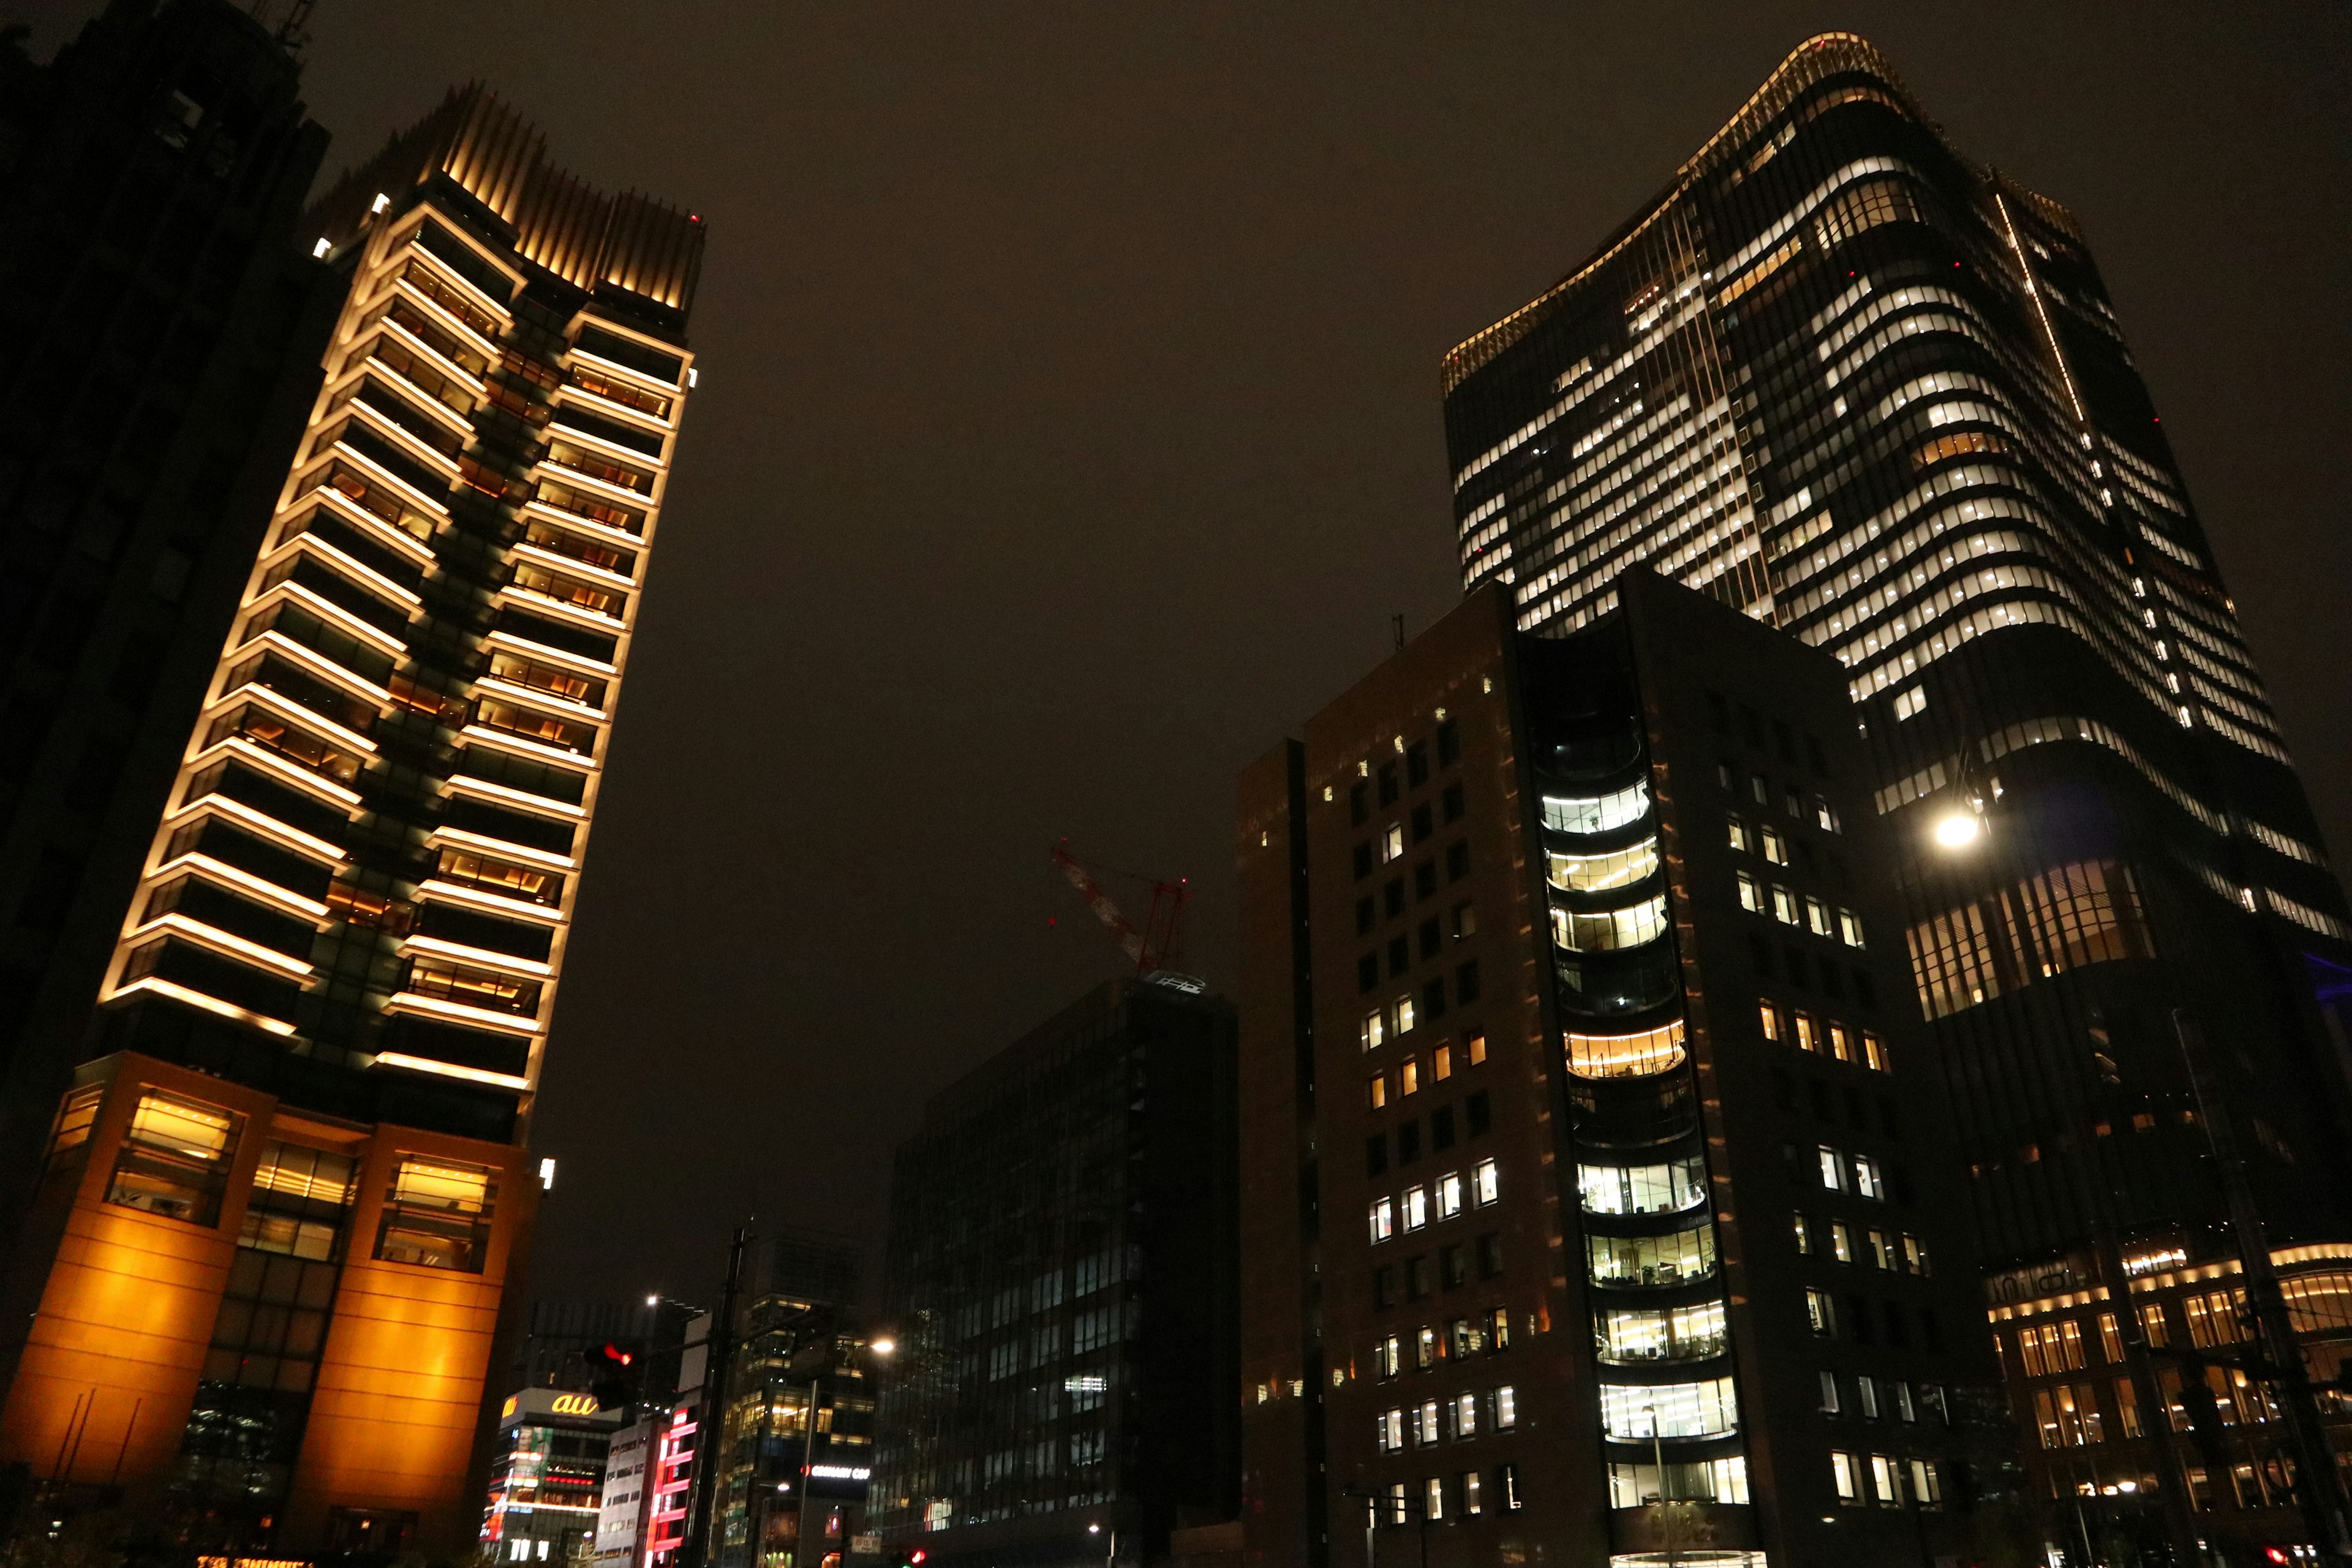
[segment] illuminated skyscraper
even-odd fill
[[[2147,1410],[2210,1371],[2158,1353],[2165,1342],[2281,1342],[2352,1321],[2294,1302],[2352,1294],[2347,999],[2352,993],[2352,924],[2206,540],[2078,223],[2063,207],[1957,153],[1867,43],[1834,34],[1805,42],[1646,206],[1565,280],[1454,351],[1444,363],[1446,424],[1465,585],[1502,584],[1521,630],[1562,637],[1609,613],[1631,571],[1672,575],[1838,658],[1874,774],[1865,808],[1890,826],[1909,976],[1941,1069],[2017,1397],[2046,1496],[2087,1496],[2127,1531],[2196,1531],[2249,1542],[2309,1541],[2316,1529],[2284,1512],[2283,1455],[2321,1476],[2335,1469],[2294,1380],[2254,1371],[2279,1411],[2223,1437],[2189,1398],[2200,1447],[2166,1443]],[[2239,1273],[2226,1342],[2173,1300]],[[2011,1342],[2019,1322],[2102,1348],[2113,1367]],[[2228,1224],[2234,1205],[2267,1220],[2268,1240]],[[2270,1284],[2273,1255],[2311,1278]]]
[[[699,221],[635,195],[606,195],[548,163],[540,134],[486,90],[464,89],[326,194],[303,237],[347,280],[319,393],[199,708],[185,713],[182,758],[76,1057],[82,1064],[58,1113],[9,1302],[16,1365],[0,1424],[0,1452],[61,1490],[109,1481],[210,1520],[214,1536],[291,1552],[458,1548],[474,1531],[466,1474],[504,1280],[526,1230],[536,1184],[523,1149],[604,753],[691,366],[684,335],[704,237]]]
[[[1249,1568],[1428,1561],[1435,1568],[1540,1561],[1645,1568],[1976,1560],[2021,1516],[1931,1063],[1906,997],[1865,777],[1835,664],[1680,587],[1645,577],[1611,616],[1566,640],[1517,634],[1503,591],[1483,589],[1243,774],[1238,810],[1242,954],[1244,1541]]]

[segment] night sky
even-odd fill
[[[1230,813],[1234,773],[1386,654],[1393,612],[1423,629],[1457,598],[1437,380],[1444,351],[1541,291],[1649,197],[1808,33],[1843,26],[1879,44],[1961,149],[2068,205],[2081,216],[2189,479],[2333,847],[2352,854],[2345,590],[2352,582],[2346,284],[2351,15],[2339,5],[1299,5],[384,3],[321,0],[307,59],[311,113],[334,132],[330,175],[432,108],[449,83],[481,78],[546,130],[554,158],[603,186],[638,186],[704,216],[711,237],[691,332],[702,369],[650,574],[554,1026],[535,1146],[560,1158],[531,1289],[550,1296],[707,1291],[744,1215],[856,1237],[878,1273],[890,1155],[933,1091],[1124,963],[1046,858],[1057,838],[1099,862],[1192,879],[1187,967],[1222,982],[1234,970]],[[96,5],[13,0],[43,56]]]

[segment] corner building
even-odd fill
[[[2347,909],[2206,539],[2079,225],[2064,208],[1954,151],[1866,42],[1828,34],[1804,43],[1647,205],[1568,278],[1447,356],[1445,416],[1465,586],[1500,585],[1522,631],[1565,637],[1607,615],[1637,573],[1669,574],[1836,658],[1867,748],[1869,788],[1853,807],[1887,826],[1899,952],[1928,1026],[1995,1307],[2112,1298],[2175,1266],[2223,1271],[2275,1248],[2306,1261],[2346,1256],[2347,1134]],[[2144,1429],[2108,1378],[2084,1384],[2096,1421],[2039,1421],[2030,1395],[2015,1410],[2054,1513],[2144,1510],[2184,1553],[2197,1538],[2294,1545],[2312,1537],[2263,1487],[2229,1491],[2213,1467],[2299,1458],[2309,1474],[2336,1468],[2304,1417],[2251,1421],[2252,1455],[2119,1441]],[[2168,1371],[2200,1380],[2125,1315],[2115,1352],[2143,1392]],[[2268,1239],[2232,1235],[2222,1169],[2239,1160]],[[2334,1376],[2336,1352],[2314,1350],[2313,1374]],[[2300,1352],[2271,1343],[2274,1368]]]
[[[1835,664],[1682,587],[1643,576],[1606,619],[1564,642],[1517,634],[1507,594],[1486,588],[1246,772],[1239,787],[1244,1178],[1244,1536],[1250,1563],[1397,1562],[1609,1563],[1617,1568],[1965,1559],[2011,1525],[2018,1504],[1932,1071],[1903,977],[1865,770]]]
[[[54,1128],[8,1307],[16,1368],[0,1416],[0,1458],[24,1461],[66,1500],[107,1483],[184,1511],[201,1539],[278,1552],[459,1550],[475,1529],[465,1478],[505,1280],[521,1257],[534,1191],[523,1145],[636,603],[691,372],[683,335],[703,237],[699,222],[635,196],[607,196],[547,163],[539,134],[484,89],[465,89],[331,189],[306,223],[317,254],[348,279],[317,399],[186,742]]]

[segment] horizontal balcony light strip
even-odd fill
[[[498,693],[534,706],[545,708],[591,722],[606,725],[612,721],[609,710],[595,709],[538,689],[518,684],[486,673],[475,681],[478,690]]]
[[[522,860],[557,869],[575,871],[579,863],[573,858],[469,830],[436,825],[427,837],[427,844],[449,843],[488,852],[504,858]]]
[[[359,416],[373,430],[390,438],[395,438],[400,450],[436,468],[445,469],[452,481],[457,480],[462,471],[458,460],[428,445],[419,437],[362,400],[356,398],[332,412],[332,416],[341,416],[347,413]]]
[[[421,1012],[507,1033],[532,1037],[539,1034],[541,1026],[536,1018],[483,1009],[410,992],[399,992],[388,998],[385,1005],[388,1010]]]
[[[332,564],[337,571],[357,576],[371,592],[392,598],[394,602],[386,607],[412,612],[424,603],[420,595],[345,552],[341,548],[307,530],[282,537],[277,548],[262,559],[266,566],[283,557],[289,549],[305,545]],[[372,635],[381,637],[386,636],[380,628],[369,627]]]
[[[274,585],[243,607],[248,616],[279,599],[295,599],[307,610],[324,618],[355,638],[373,645],[395,660],[406,657],[406,642],[362,619],[306,585],[289,578]],[[282,561],[286,552],[280,552],[274,560]],[[266,564],[275,564],[272,558],[265,558]],[[238,652],[252,645],[241,644]]]
[[[362,803],[362,796],[315,773],[241,734],[232,734],[216,743],[194,752],[183,766],[188,773],[199,771],[220,752],[233,754],[241,762],[266,771],[274,780],[308,792],[318,797],[321,802],[347,811],[355,811]]]
[[[404,324],[388,315],[380,319],[371,330],[397,335],[403,343],[427,357],[429,363],[478,395],[487,395],[488,384],[425,342]]]
[[[373,458],[338,438],[329,448],[329,452],[358,466],[367,474],[395,489],[395,494],[444,521],[449,517],[446,498],[431,497],[409,481],[394,473]],[[449,465],[453,480],[457,476],[455,463]],[[313,453],[312,461],[320,455]]]
[[[539,904],[497,895],[480,889],[429,878],[418,885],[417,897],[422,901],[462,904],[501,915],[555,927],[567,923],[568,918],[561,907]]]
[[[426,935],[410,934],[402,940],[397,950],[404,953],[417,952],[457,959],[480,967],[541,979],[551,978],[556,972],[552,964]]]
[[[540,761],[561,764],[583,774],[593,774],[600,770],[593,754],[574,752],[545,743],[497,727],[478,723],[468,723],[459,732],[461,738],[508,751]]]
[[[535,589],[509,583],[499,589],[499,599],[520,601],[524,606],[537,611],[552,609],[589,628],[606,634],[624,635],[628,629],[628,622],[573,605]]]
[[[497,801],[520,804],[541,814],[558,815],[585,823],[588,814],[583,808],[550,797],[539,795],[462,773],[452,775],[445,782],[458,793],[474,795]]]
[[[398,1052],[383,1052],[376,1055],[374,1060],[377,1065],[528,1091],[532,1084],[528,1078],[459,1066]]]
[[[675,399],[680,395],[683,384],[670,384],[648,374],[597,355],[593,351],[575,346],[566,351],[565,361],[584,361],[600,371],[613,373],[624,381],[634,383],[649,392],[657,389],[661,394]],[[658,352],[673,354],[677,352],[674,347],[663,346]],[[599,326],[608,328],[612,324],[599,321]]]
[[[144,937],[171,931],[220,954],[246,963],[265,964],[297,981],[306,981],[317,973],[310,963],[289,956],[198,921],[174,910],[136,927],[125,940],[135,946]]]
[[[531,543],[528,539],[520,539],[509,548],[513,555],[569,574],[583,575],[603,585],[623,592],[634,592],[638,586],[637,580]]]
[[[347,694],[382,708],[394,702],[393,693],[272,627],[228,650],[222,662],[232,666],[242,663],[256,651],[266,647],[285,656],[306,671],[343,689]]]
[[[121,997],[144,992],[163,995],[286,1037],[296,1034],[294,1026],[219,999],[178,984],[152,975],[115,986],[109,996]]]
[[[315,921],[328,919],[330,907],[195,850],[158,864],[142,878],[142,885],[152,885],[184,868],[200,868],[210,875],[267,901],[280,905]]]
[[[281,521],[313,501],[329,508],[334,515],[411,559],[418,567],[429,569],[438,564],[438,558],[425,542],[373,513],[329,483],[295,492],[278,510]]]
[[[208,704],[204,716],[206,725],[219,717],[222,709],[235,701],[253,700],[270,710],[297,728],[316,728],[355,749],[374,755],[380,748],[369,738],[310,710],[267,686],[249,682],[225,689]]]
[[[637,422],[650,433],[667,438],[675,436],[677,426],[674,420],[658,418],[644,410],[604,397],[573,383],[566,383],[561,390],[565,400],[581,400],[600,416],[615,414],[625,416],[625,422]],[[677,388],[666,388],[667,395],[676,401],[678,396]]]
[[[312,858],[325,860],[331,868],[340,868],[351,858],[344,850],[320,838],[286,824],[243,802],[216,794],[201,796],[164,816],[164,825],[175,830],[194,816],[209,813],[228,817],[279,843],[284,847]]]
[[[574,652],[531,640],[502,628],[495,628],[483,638],[487,645],[507,647],[538,657],[543,657],[564,667],[612,679],[618,679],[618,666],[593,659]],[[523,607],[537,609],[538,600]],[[610,630],[609,626],[598,626],[598,630]]]

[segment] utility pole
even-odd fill
[[[708,1347],[687,1538],[680,1556],[682,1568],[707,1568],[720,1442],[723,1433],[723,1408],[735,1342],[735,1317],[744,1258],[751,1234],[748,1225],[735,1230],[718,1315],[714,1318]]]

